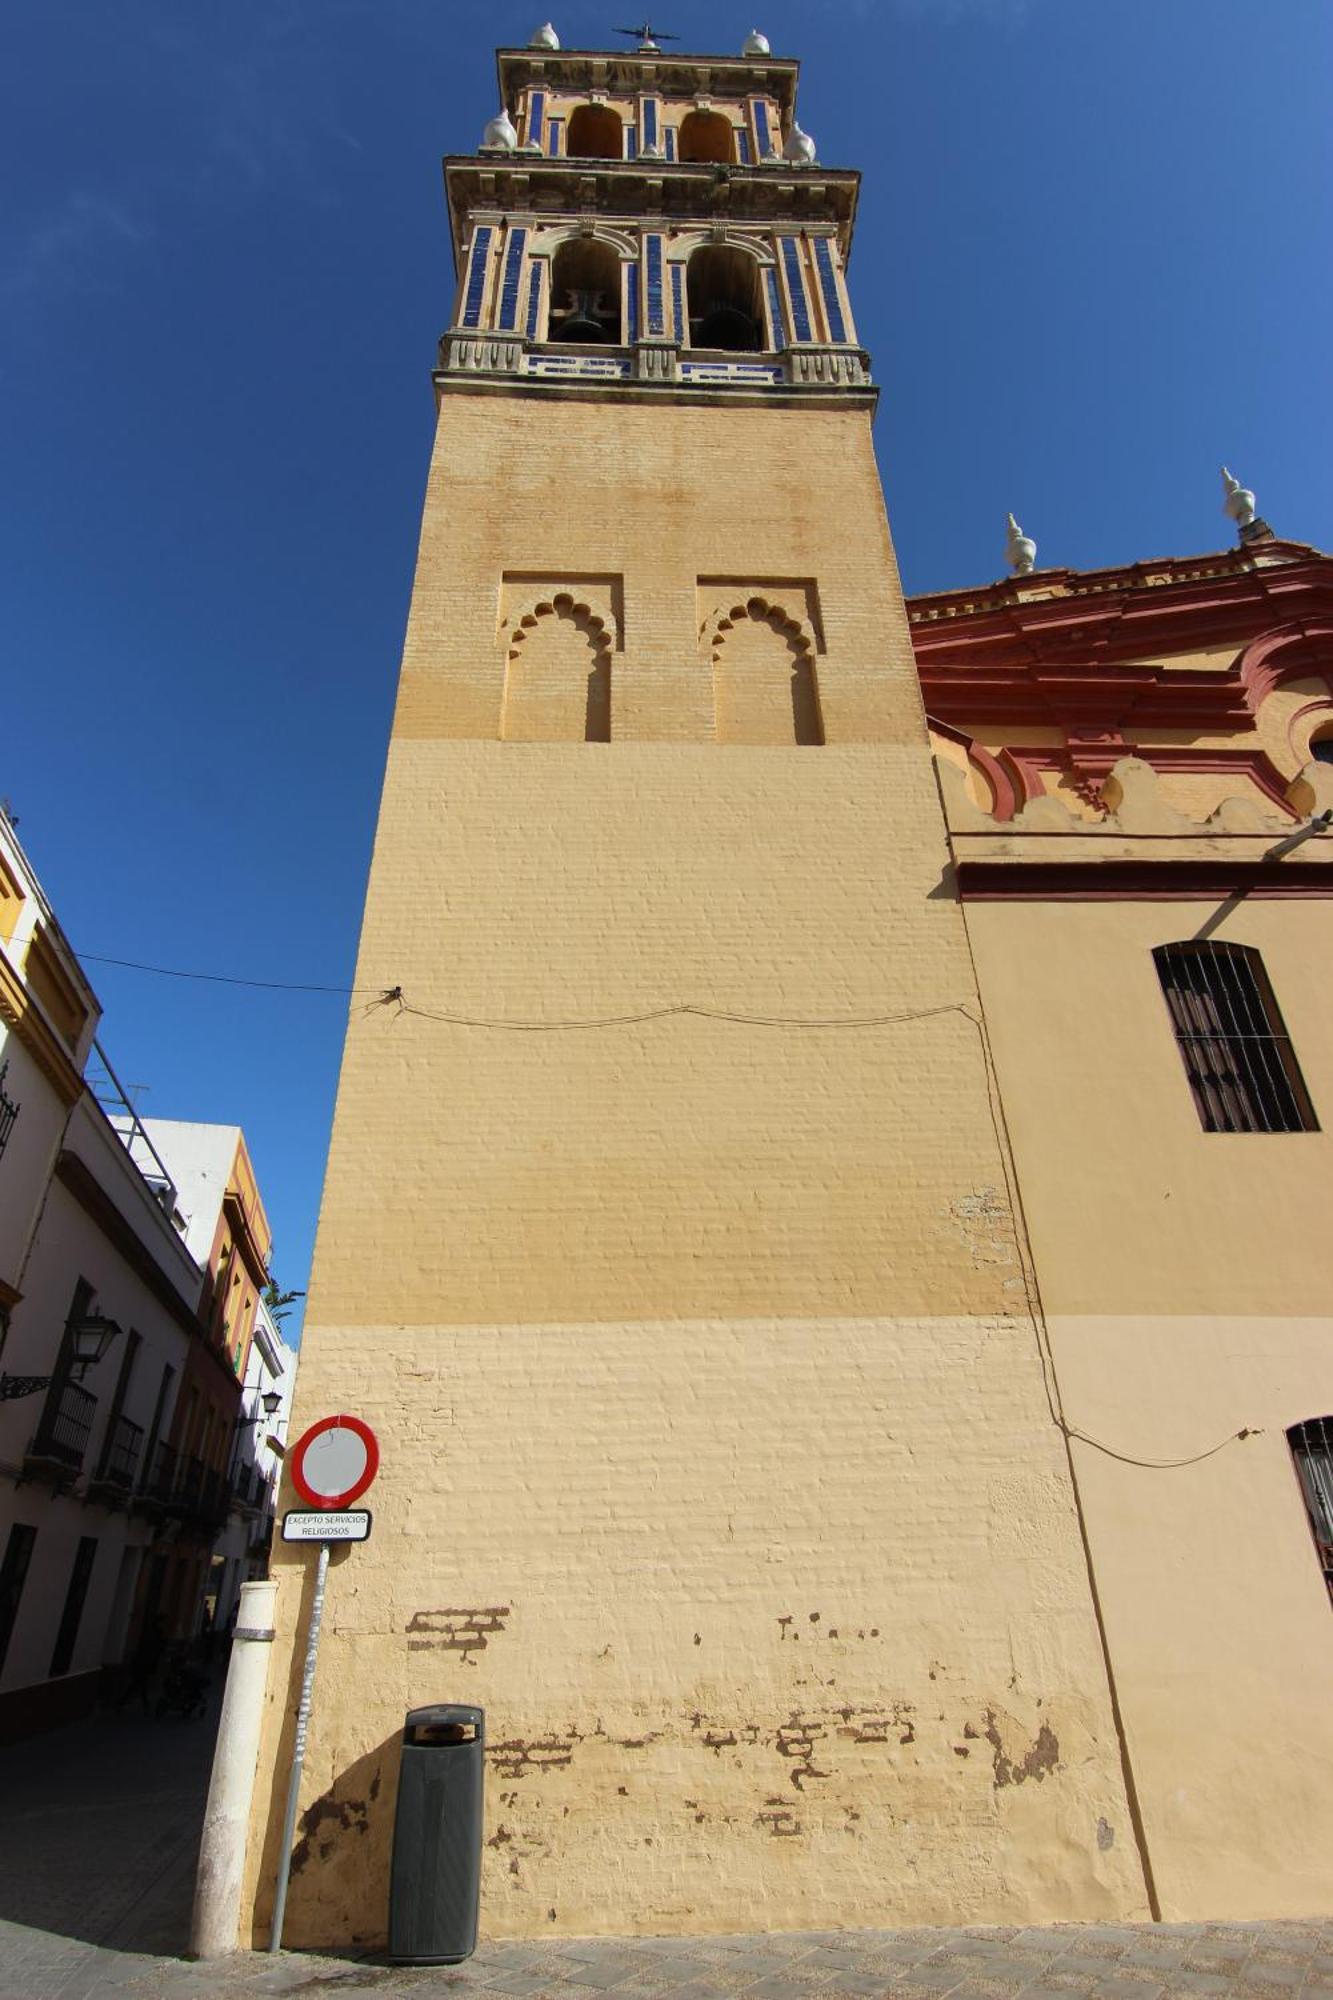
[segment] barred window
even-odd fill
[[[1324,1417],[1307,1421],[1292,1427],[1287,1434],[1323,1573],[1330,1592],[1333,1597],[1333,1418]]]
[[[1207,1132],[1286,1132],[1318,1130],[1318,1122],[1259,953],[1252,948],[1210,941],[1168,944],[1156,948],[1153,955],[1201,1123]]]

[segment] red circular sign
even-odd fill
[[[368,1489],[377,1474],[380,1448],[369,1425],[354,1416],[342,1414],[324,1418],[307,1429],[293,1447],[290,1460],[292,1481],[307,1504],[319,1510],[336,1511],[348,1507]]]

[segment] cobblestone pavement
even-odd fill
[[[812,1996],[891,1996],[891,2000],[1011,2000],[1159,2000],[1159,1996],[1199,1996],[1199,2000],[1333,2000],[1333,1922],[904,1930],[486,1944],[461,1968],[399,1968],[369,1959],[241,1954],[209,1966],[184,1962],[196,1850],[211,1756],[214,1709],[205,1723],[102,1716],[0,1751],[0,2000],[243,2000],[243,1996],[310,1995],[313,2000],[396,2000],[396,1996],[592,1996],[601,1993],[697,2000],[811,2000]]]

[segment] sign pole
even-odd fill
[[[331,1544],[322,1541],[319,1551],[304,1668],[297,1714],[292,1763],[278,1866],[276,1895],[268,1950],[271,1954],[280,1951],[310,1710],[311,1706]]]

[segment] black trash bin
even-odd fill
[[[480,1707],[442,1704],[415,1709],[406,1715],[396,1808],[390,1885],[389,1954],[395,1961],[456,1963],[471,1955],[477,1943],[483,1807],[484,1712]]]

